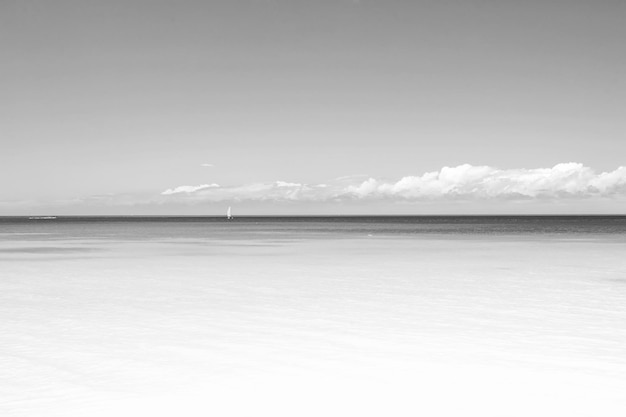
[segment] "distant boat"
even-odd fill
[[[231,207],[229,206],[227,210],[227,220],[232,220],[233,218],[232,214],[231,213]]]
[[[32,216],[28,218],[30,219],[28,220],[53,220],[57,218],[56,216]]]

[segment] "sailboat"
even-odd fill
[[[233,218],[233,216],[231,214],[231,207],[229,206],[227,210],[227,220],[232,220]]]

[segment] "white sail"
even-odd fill
[[[229,206],[227,210],[227,218],[228,220],[232,219],[231,211],[231,207]]]

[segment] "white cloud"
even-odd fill
[[[504,199],[517,199],[587,197],[612,194],[625,191],[626,177],[626,168],[622,167],[609,173],[596,174],[593,170],[578,163],[563,163],[550,168],[503,170],[486,166],[461,165],[456,167],[444,167],[439,171],[426,173],[420,176],[405,177],[395,182],[382,182],[371,178],[357,185],[348,187],[346,191],[357,198],[435,199],[439,198]]]
[[[276,181],[271,183],[257,183],[227,187],[207,186],[183,186],[164,191],[161,195],[165,196],[169,200],[173,199],[180,201],[211,201],[215,202],[228,201],[305,201],[328,200],[333,190],[329,190],[325,184],[317,185],[309,185],[291,182],[281,181]]]
[[[320,183],[309,184],[284,181],[227,186],[215,184],[183,185],[166,190],[160,193],[96,195],[77,198],[50,201],[40,200],[16,201],[0,201],[0,212],[9,214],[20,213],[27,209],[50,213],[63,211],[75,213],[103,210],[125,212],[131,208],[147,211],[169,205],[187,205],[246,202],[263,203],[326,203],[334,205],[345,203],[347,208],[360,204],[378,206],[400,202],[424,202],[442,207],[459,207],[457,203],[462,202],[465,207],[477,204],[486,209],[502,210],[507,201],[516,200],[526,207],[536,204],[541,205],[544,212],[546,202],[567,212],[572,206],[570,202],[576,201],[577,207],[588,207],[591,212],[599,207],[610,207],[613,212],[622,212],[626,198],[626,167],[599,173],[579,163],[563,163],[550,168],[502,169],[486,166],[461,165],[392,180],[356,177],[342,178]]]
[[[172,189],[168,189],[162,192],[161,195],[169,195],[181,193],[193,193],[203,189],[212,188],[217,188],[220,186],[217,184],[202,184],[204,185],[193,186],[185,185],[177,187]]]
[[[590,168],[578,163],[563,163],[550,168],[512,169],[502,169],[486,166],[461,165],[454,167],[443,167],[439,171],[427,172],[417,176],[407,176],[394,181],[371,178],[343,177],[324,184],[305,184],[283,181],[276,181],[272,183],[259,183],[226,187],[221,187],[216,184],[206,184],[198,186],[182,186],[164,191],[161,195],[192,201],[327,201],[383,200],[409,201],[453,199],[458,200],[516,200],[608,197],[618,195],[626,196],[626,167],[620,167],[614,171],[597,174]]]
[[[203,167],[212,167],[215,165],[208,163],[204,163],[200,165]]]
[[[302,185],[303,184],[295,183],[291,183],[283,181],[276,181],[275,184],[278,187],[301,187]]]

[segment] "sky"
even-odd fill
[[[174,0],[0,0],[0,215],[73,214],[122,214],[221,215],[230,205],[237,214],[533,214],[626,213],[626,133],[626,2],[619,0],[486,1],[482,0],[316,0]]]

